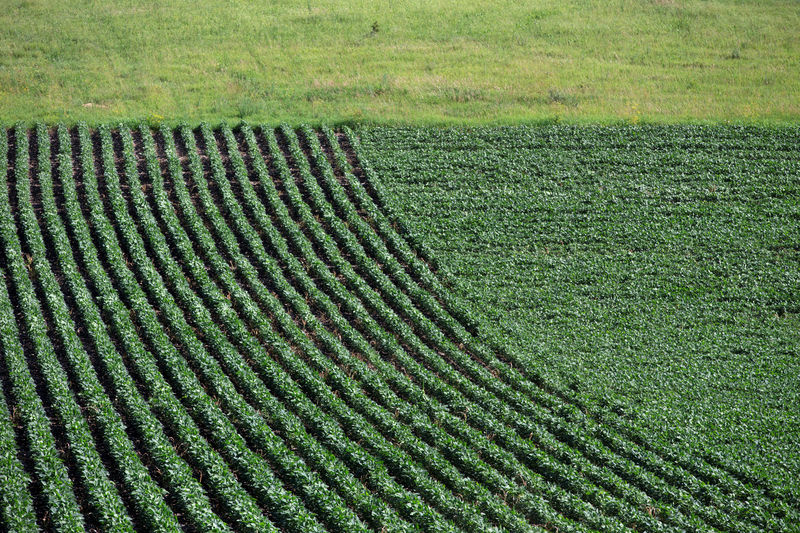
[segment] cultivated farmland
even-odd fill
[[[800,131],[797,127],[775,128],[729,126],[553,126],[458,129],[361,128],[362,156],[373,168],[393,209],[405,220],[409,231],[429,246],[457,282],[456,291],[479,310],[486,326],[482,332],[510,345],[508,349],[531,358],[530,364],[610,404],[622,397],[625,410],[666,443],[681,439],[754,469],[800,499],[800,193]]]
[[[351,130],[230,127],[73,127],[5,128],[0,135],[0,167],[7,177],[0,189],[0,511],[2,529],[253,531],[703,531],[793,530],[800,521],[800,504],[757,476],[695,446],[668,445],[654,439],[622,411],[595,406],[569,388],[561,388],[513,350],[481,339],[482,319],[457,299],[431,251],[409,235],[361,153]]]

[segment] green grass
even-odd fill
[[[188,2],[54,2],[42,0],[5,1],[0,17],[0,120],[90,121],[145,119],[152,122],[250,119],[270,122],[394,122],[467,124],[551,120],[576,122],[617,121],[687,121],[784,122],[800,118],[800,33],[800,8],[793,0],[759,2],[676,0],[588,2],[434,1],[368,1]]]
[[[639,422],[668,442],[681,438],[758,470],[779,486],[800,490],[800,192],[800,130],[700,126],[636,127],[575,127],[553,126],[458,130],[368,128],[361,130],[365,157],[381,180],[387,199],[421,241],[430,246],[457,281],[457,289],[486,319],[487,335],[498,337],[531,358],[538,370],[553,371],[588,395],[627,402]]]

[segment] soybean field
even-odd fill
[[[493,334],[492,309],[481,309],[465,292],[451,257],[420,229],[425,223],[396,192],[397,176],[431,181],[442,172],[403,164],[398,150],[416,142],[409,132],[292,127],[102,125],[96,128],[19,124],[0,133],[0,281],[0,530],[386,532],[419,531],[797,531],[800,503],[785,486],[719,452],[692,442],[665,441],[632,416],[623,402],[596,402],[579,386],[563,385],[540,360]],[[480,152],[446,137],[438,153],[464,176],[495,175],[455,152]],[[454,232],[464,254],[481,232]],[[553,253],[568,246],[563,236],[554,235]],[[428,224],[434,237],[441,219],[429,215]],[[565,198],[554,184],[550,197]]]

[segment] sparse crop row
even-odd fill
[[[256,502],[257,497],[267,509],[274,520],[303,532],[321,528],[299,499],[277,482],[265,461],[250,448],[218,404],[233,402],[232,389],[224,374],[199,340],[199,336],[208,336],[210,345],[220,337],[213,323],[197,321],[194,328],[188,323],[178,303],[166,287],[184,281],[172,256],[142,194],[130,132],[123,128],[120,133],[125,177],[130,183],[130,206],[137,219],[130,216],[116,170],[107,175],[106,184],[117,227],[125,226],[122,233],[127,252],[155,307],[160,311],[175,342],[184,348],[182,355],[165,337],[159,355],[166,358],[163,366],[179,396],[196,416],[207,440],[197,442],[203,446],[201,460],[220,474],[213,489],[216,497],[227,505],[240,527],[268,528]],[[100,130],[104,158],[113,166],[110,132]],[[191,319],[198,320],[208,311],[197,301],[193,301]],[[190,362],[210,385],[201,383],[191,367]],[[216,402],[205,392],[207,387],[213,391]]]
[[[170,257],[163,256],[168,265],[162,265],[161,272],[169,268],[171,285],[181,294],[181,303],[197,311],[190,313],[195,319],[197,327],[220,358],[252,380],[254,376],[246,371],[244,361],[229,340],[234,339],[243,344],[246,357],[263,359],[264,353],[231,307],[230,302],[211,279],[193,249],[192,242],[183,230],[163,190],[163,179],[158,170],[152,138],[148,130],[140,130],[143,140],[143,150],[148,167],[147,175],[151,178],[156,209],[163,221],[163,226],[174,244],[176,254],[203,298],[192,293],[184,277],[178,277],[177,263]],[[254,446],[263,451],[287,481],[303,499],[304,503],[313,509],[335,530],[356,531],[364,527],[343,503],[326,485],[275,436],[258,414],[256,409],[236,394],[230,382],[217,380],[215,387],[219,398],[225,398],[231,412],[231,418],[241,421],[241,431],[251,438]],[[133,177],[130,182],[133,197],[143,201],[139,180]],[[225,333],[214,325],[214,317],[228,331],[229,339],[225,339]],[[149,213],[141,212],[146,220],[158,223]],[[269,328],[269,323],[263,319],[256,327]],[[235,289],[235,283],[229,278],[227,289]],[[230,275],[230,264],[221,272]],[[193,347],[192,352],[201,351],[202,347]],[[160,242],[159,248],[166,251]]]
[[[382,384],[380,378],[359,357],[353,357],[348,349],[372,358],[377,356],[373,347],[349,323],[340,310],[320,288],[342,295],[347,292],[314,253],[311,245],[296,228],[274,189],[266,192],[269,204],[273,211],[281,214],[275,218],[281,228],[288,235],[293,247],[299,255],[299,260],[291,253],[283,238],[275,235],[275,230],[249,184],[241,179],[243,167],[236,153],[232,153],[233,166],[240,169],[235,172],[243,191],[245,205],[254,212],[258,227],[272,234],[272,241],[279,243],[275,246],[279,251],[275,254],[286,264],[287,271],[297,290],[307,295],[306,299],[315,307],[318,318],[309,325],[324,353],[334,358],[335,365],[344,369],[349,378],[358,380],[366,392],[388,412],[399,418],[400,413],[417,412],[416,406],[404,403]],[[466,474],[469,469],[478,470],[485,467],[477,457],[461,473],[447,463],[445,457],[451,461],[458,456],[453,439],[435,442],[435,449],[420,441],[420,436],[430,436],[430,431],[419,431],[419,426],[411,433],[401,425],[382,415],[375,421],[399,445],[424,465],[432,475],[440,479],[454,491],[476,500],[485,512],[511,527],[518,520],[498,506],[496,501],[488,495],[483,487],[472,482]],[[245,140],[253,149],[258,150],[251,132],[245,126],[244,131]],[[257,175],[262,176],[265,172],[264,165],[259,156],[253,163]],[[378,327],[362,308],[357,320],[366,320],[373,329]],[[305,315],[313,311],[301,300],[298,311]],[[357,300],[350,298],[344,301],[342,308],[353,307]],[[300,262],[309,265],[310,277],[304,270]],[[234,142],[231,134],[226,134],[230,146]],[[320,324],[329,323],[330,332]],[[292,179],[288,173],[283,179]],[[429,421],[423,427],[430,428]]]
[[[46,255],[46,249],[41,230],[51,231],[56,214],[50,184],[52,177],[50,166],[50,137],[44,126],[40,125],[35,129],[35,140],[38,144],[38,171],[37,182],[40,186],[43,217],[47,223],[38,223],[32,207],[31,180],[19,178],[16,184],[19,215],[22,219],[23,236],[27,243],[36,274],[35,278],[44,293],[43,303],[48,310],[54,331],[63,349],[68,371],[73,377],[73,391],[83,404],[83,410],[97,427],[94,433],[97,445],[106,449],[111,458],[105,461],[124,470],[130,468],[134,474],[142,474],[141,464],[133,451],[122,422],[100,383],[96,372],[77,334],[78,328],[74,321]],[[85,481],[87,495],[98,516],[99,526],[108,529],[132,530],[132,524],[119,494],[109,478],[98,454],[76,450],[76,456],[87,462],[87,467],[97,479]],[[64,258],[68,250],[62,241],[56,246],[62,260],[61,274],[65,279],[64,287],[74,291],[80,279],[74,264]],[[80,311],[90,301],[87,294],[78,294],[77,306]],[[141,494],[153,491],[154,486],[139,487]],[[82,435],[92,441],[93,434],[87,432]],[[86,426],[78,430],[87,431]]]
[[[81,257],[80,263],[105,321],[124,354],[124,363],[107,358],[108,374],[118,391],[117,400],[129,410],[131,424],[147,452],[147,457],[160,482],[186,523],[218,531],[228,530],[225,523],[214,513],[202,484],[194,477],[193,468],[181,457],[189,446],[173,437],[174,424],[186,422],[186,416],[160,372],[151,353],[165,346],[156,344],[152,351],[147,348],[139,334],[158,327],[153,315],[117,244],[113,227],[105,216],[99,193],[95,169],[104,176],[102,167],[95,168],[92,146],[87,127],[79,126],[77,132],[82,185],[88,221],[84,218],[75,182],[71,174],[63,172],[61,179],[68,228]],[[171,512],[161,509],[157,515],[146,517],[153,520],[153,526],[174,529],[177,521]],[[189,422],[183,431],[193,431],[193,425]],[[130,308],[124,304],[122,298],[128,299]],[[129,380],[131,375],[135,378],[136,384]],[[94,236],[100,248],[96,248]],[[98,160],[99,165],[108,164]],[[100,259],[101,252],[105,262]]]
[[[94,447],[88,425],[69,385],[66,374],[59,361],[48,336],[39,302],[35,294],[30,271],[42,269],[42,257],[30,259],[26,266],[9,202],[9,183],[5,182],[0,189],[0,210],[6,266],[16,293],[15,298],[20,308],[24,330],[32,346],[31,358],[37,365],[34,370],[43,380],[41,387],[63,431],[71,449],[79,453],[70,453],[70,458],[78,463],[77,482],[91,489],[97,486],[98,494],[92,494],[94,507],[99,500],[114,498],[109,492],[108,481]],[[58,529],[83,529],[84,519],[73,489],[73,480],[68,477],[67,466],[63,460],[66,449],[60,462],[51,449],[54,445],[41,426],[43,421],[33,425],[38,434],[29,435],[31,448],[38,449],[40,454],[45,454],[49,464],[39,465],[38,476],[49,504],[49,524]],[[26,190],[29,168],[28,131],[19,125],[14,129],[16,156],[13,180],[17,185],[17,192]],[[35,227],[35,221],[30,220],[31,212],[20,215],[26,227]],[[15,350],[11,345],[19,340],[8,338],[5,342],[16,355],[22,355],[20,350]],[[23,372],[30,372],[21,360]],[[22,394],[34,392],[30,388]],[[23,196],[22,203],[30,202]],[[11,320],[14,313],[6,315]]]
[[[405,514],[419,504],[412,499],[404,501],[409,496],[402,496],[403,492],[398,489],[376,461],[367,455],[347,439],[344,433],[323,416],[312,403],[304,401],[295,405],[295,402],[287,402],[288,407],[295,407],[304,418],[309,415],[313,417],[308,422],[309,430],[317,434],[317,428],[335,432],[329,435],[318,435],[321,441],[330,446],[330,442],[338,444],[333,450],[356,472],[363,476],[367,472],[366,465],[373,465],[377,470],[369,475],[373,483],[385,479],[377,486],[369,484],[370,488],[381,494],[394,495],[390,500]],[[241,270],[255,289],[254,293],[257,299],[272,313],[285,314],[282,304],[262,286],[247,259],[239,254],[240,261],[236,262],[237,270]],[[199,188],[199,196],[209,212],[226,251],[237,254],[237,244],[216,211],[216,207],[210,197],[203,179]],[[281,351],[289,350],[279,339],[269,332],[272,328],[257,314],[247,313],[257,326],[258,336],[264,336],[264,341],[281,347]],[[259,244],[258,237],[250,234],[249,242],[253,247],[256,255],[262,259],[267,268],[274,266]],[[299,390],[295,393],[285,390],[285,385],[279,394],[291,397],[304,398],[304,394]],[[273,275],[271,284],[278,290],[285,289],[286,285],[280,286],[280,275]],[[239,302],[243,295],[235,290],[232,295],[234,301]],[[221,167],[217,167],[220,171],[213,174],[220,182],[223,177]],[[417,521],[425,516],[423,512],[417,517],[412,513],[409,518]],[[226,204],[226,210],[236,207],[234,203],[230,202]],[[282,323],[290,327],[289,317],[284,317]],[[229,202],[232,196],[226,191],[223,195]],[[238,218],[240,228],[244,227],[243,218]],[[212,154],[212,165],[216,166],[216,157]],[[193,151],[194,145],[191,141],[187,143]],[[290,381],[284,381],[293,388]],[[195,173],[195,178],[200,178],[199,174]],[[213,136],[208,139],[213,143]]]
[[[322,478],[368,523],[377,529],[384,528],[400,531],[411,527],[402,521],[385,502],[366,489],[339,458],[310,434],[303,425],[303,419],[294,414],[258,377],[240,357],[226,365],[227,371],[237,385],[285,440],[308,464],[313,466]],[[253,287],[258,299],[272,298],[247,259],[241,253],[235,239],[225,225],[210,196],[202,171],[192,133],[185,128],[181,128],[188,150],[187,169],[196,185],[200,203],[207,208],[209,224],[220,245],[232,259],[228,263],[219,252],[210,233],[200,218],[181,175],[171,131],[163,127],[161,131],[174,192],[185,225],[211,270],[221,280],[223,289],[228,289],[235,306],[248,305],[247,299],[242,297],[242,289],[232,277],[231,270],[239,272],[247,285]],[[271,367],[272,374],[279,371],[261,354],[259,360]],[[244,314],[253,316],[254,306],[249,306]],[[272,326],[267,322],[261,326],[269,330]],[[256,316],[256,322],[263,322],[263,318]],[[283,396],[283,390],[279,386],[279,396]],[[156,194],[161,185],[155,185]]]
[[[335,365],[329,363],[319,349],[304,333],[278,300],[273,300],[270,310],[273,319],[291,344],[299,348],[304,357],[293,356],[285,349],[278,350],[282,363],[314,401],[331,413],[336,421],[350,434],[349,439],[362,441],[365,449],[387,464],[391,472],[404,484],[410,484],[411,490],[418,492],[436,508],[436,501],[452,516],[463,522],[476,519],[474,513],[454,498],[439,484],[395,448],[364,418],[362,413],[377,413],[364,396]],[[226,210],[233,214],[232,218],[240,230],[251,234],[249,242],[268,269],[271,262],[263,248],[258,242],[234,198],[225,177],[222,162],[216,149],[214,138],[209,129],[201,127],[205,140],[212,167],[218,167],[214,172]],[[303,305],[302,298],[294,292],[273,266],[271,279],[274,289],[280,292],[296,308]],[[316,319],[306,307],[299,316],[302,322],[310,328]],[[336,394],[318,377],[317,373],[335,380],[337,385]],[[416,517],[436,521],[429,524],[433,526],[442,520],[434,514],[429,517]],[[341,393],[354,409],[350,409],[337,395]],[[316,370],[307,366],[306,360],[316,366]],[[454,512],[456,507],[461,508],[461,515]],[[265,328],[256,328],[261,335]],[[443,522],[435,527],[446,527]]]
[[[3,523],[10,529],[29,531],[36,529],[36,518],[33,507],[33,499],[29,488],[32,481],[18,459],[21,452],[14,429],[15,425],[22,429],[31,443],[28,449],[32,452],[29,458],[35,469],[46,474],[49,470],[55,474],[55,483],[64,483],[63,471],[55,453],[52,436],[46,424],[45,414],[38,397],[31,377],[24,365],[24,359],[7,287],[7,275],[4,268],[0,273],[0,346],[3,362],[3,374],[9,382],[3,386],[17,398],[7,397],[0,388],[0,444],[2,451],[0,500]],[[4,130],[0,136],[0,173],[8,165],[8,142]],[[8,236],[9,224],[4,221],[0,227],[2,237]],[[8,195],[0,192],[0,203],[4,207],[3,199]],[[3,239],[3,254],[8,249]]]
[[[140,459],[132,445],[133,439],[138,439],[143,448],[138,453],[149,452],[153,458],[152,462],[165,469],[173,462],[178,461],[156,418],[141,394],[111,336],[121,333],[129,338],[135,330],[120,317],[128,318],[128,314],[110,291],[101,301],[106,302],[106,312],[113,317],[107,328],[102,317],[103,311],[93,297],[87,281],[91,281],[102,291],[107,281],[99,271],[95,252],[88,249],[90,244],[84,233],[79,231],[84,238],[76,238],[75,255],[63,221],[58,217],[52,179],[44,172],[39,182],[43,215],[50,244],[56,253],[65,282],[76,305],[82,326],[96,355],[97,372],[108,378],[108,395],[128,421],[121,428],[119,422],[107,425],[107,430],[114,435],[118,451],[114,454],[117,461],[119,474],[132,502],[133,509],[142,524],[154,530],[170,530],[178,525],[177,518],[164,500],[161,489]],[[71,140],[65,127],[59,127],[56,133],[60,150],[56,159],[60,186],[65,200],[68,224],[76,224],[81,213],[76,201],[73,186],[73,167],[71,157]],[[80,250],[88,280],[82,276],[76,255]],[[125,435],[124,426],[130,427],[131,435]],[[171,458],[166,461],[161,458],[165,454]]]
[[[5,396],[0,389],[0,521],[8,530],[25,531],[34,530],[36,526],[31,495],[28,487],[30,480],[19,459],[19,451],[14,434],[13,427],[16,422],[8,411]],[[4,296],[0,291],[0,297]]]

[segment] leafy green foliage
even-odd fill
[[[409,235],[431,249],[455,281],[456,291],[484,316],[483,333],[521,356],[520,364],[562,383],[574,385],[582,396],[611,405],[621,401],[626,412],[663,444],[682,439],[769,479],[774,486],[797,496],[800,423],[798,306],[800,281],[800,148],[797,128],[773,129],[729,127],[555,127],[458,130],[360,129],[363,159],[372,166],[386,205],[407,222]]]

